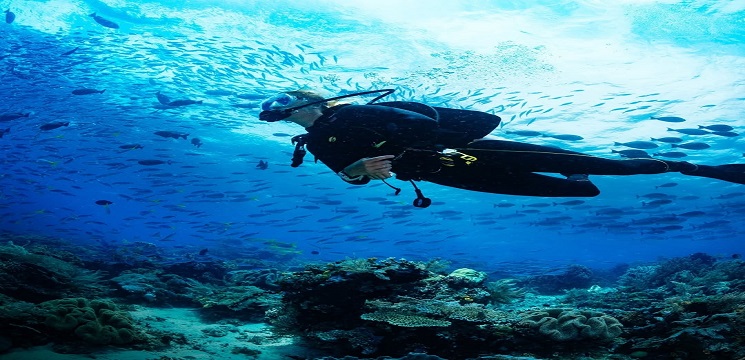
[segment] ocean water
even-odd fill
[[[397,90],[384,100],[416,101],[438,106],[484,111],[502,117],[502,124],[490,135],[501,139],[545,145],[616,159],[632,148],[621,143],[644,141],[650,156],[710,165],[745,163],[743,106],[745,83],[745,2],[624,0],[620,1],[322,1],[265,1],[13,0],[0,3],[16,17],[0,24],[0,221],[0,237],[17,245],[52,244],[61,250],[86,248],[85,259],[107,262],[174,264],[185,261],[228,261],[244,269],[270,263],[279,268],[370,257],[427,261],[440,258],[457,266],[513,276],[540,275],[574,264],[599,269],[703,253],[725,260],[744,252],[745,185],[677,174],[590,177],[602,192],[594,198],[537,198],[470,192],[419,181],[417,185],[434,203],[426,209],[413,207],[414,191],[409,183],[393,180],[401,195],[376,180],[365,186],[349,186],[309,154],[299,168],[290,167],[293,148],[290,138],[305,131],[290,123],[265,123],[257,120],[260,100],[282,91],[304,89],[330,96],[389,88]],[[173,100],[195,100],[194,104],[172,107],[159,102],[158,92]],[[706,143],[706,149],[678,148],[685,143]],[[681,128],[703,130],[700,134],[680,133]],[[155,134],[164,131],[182,134],[173,138]],[[678,142],[658,140],[677,136]]]
[[[290,168],[291,137],[304,129],[284,123],[265,124],[257,120],[257,102],[269,95],[291,89],[313,89],[330,96],[362,90],[396,88],[389,100],[419,101],[434,105],[485,111],[502,116],[502,126],[491,134],[499,138],[560,147],[610,158],[621,158],[615,151],[631,149],[614,143],[670,137],[711,145],[705,150],[678,149],[661,141],[649,154],[682,151],[688,161],[705,164],[744,163],[742,136],[688,135],[668,130],[725,124],[742,131],[743,32],[741,3],[628,1],[609,4],[602,2],[454,2],[338,1],[211,2],[73,1],[56,0],[10,2],[16,21],[0,26],[2,69],[0,114],[22,113],[30,116],[2,122],[2,166],[1,229],[9,233],[53,237],[110,252],[127,243],[146,242],[180,255],[208,248],[211,257],[252,257],[257,251],[278,252],[300,261],[364,257],[443,258],[472,267],[487,268],[510,262],[539,267],[573,263],[603,266],[702,252],[725,256],[742,251],[740,215],[745,211],[742,185],[675,174],[592,177],[603,193],[588,199],[547,199],[469,192],[427,183],[418,184],[435,205],[425,209],[413,208],[414,190],[405,182],[393,181],[404,190],[397,196],[379,182],[360,187],[347,185],[309,155],[300,168]],[[157,102],[157,91],[173,100],[192,99],[203,103],[170,108]],[[156,130],[188,133],[188,140],[157,137]],[[118,29],[106,28],[87,15],[94,13],[119,25]],[[54,121],[70,125],[44,132],[39,126]],[[72,95],[80,87],[106,91],[87,95]],[[656,120],[652,117],[683,117],[682,124]],[[583,140],[560,140],[550,135],[579,135]],[[140,160],[161,160],[162,165],[142,166]],[[656,195],[673,201],[650,206]],[[699,217],[678,216],[691,211],[704,211]],[[539,136],[519,136],[525,130],[539,132]],[[569,200],[585,200],[580,205],[561,205]],[[261,160],[270,165],[264,171],[256,167]],[[204,144],[198,147],[190,142],[196,137]],[[121,149],[137,143],[143,148]]]

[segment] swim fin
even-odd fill
[[[686,175],[704,177],[716,179],[739,184],[745,184],[745,164],[727,164],[723,165],[714,166],[702,165],[697,165],[696,169],[685,171],[680,171],[680,173]]]

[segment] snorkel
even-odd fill
[[[383,89],[379,90],[376,90],[360,92],[334,97],[311,102],[301,105],[284,109],[280,108],[282,105],[286,105],[298,99],[286,94],[281,94],[285,96],[276,96],[262,102],[261,106],[262,110],[259,115],[259,120],[267,122],[274,122],[286,119],[291,116],[293,112],[306,107],[340,99],[359,96],[376,93],[383,93],[367,103],[367,105],[372,104],[382,98],[389,95],[395,91],[395,89]]]

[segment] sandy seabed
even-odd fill
[[[178,360],[201,359],[238,359],[242,360],[251,359],[265,360],[288,359],[287,355],[313,358],[312,353],[296,344],[295,338],[275,335],[267,324],[257,323],[238,325],[224,325],[205,322],[193,308],[153,308],[138,306],[130,313],[138,325],[170,333],[182,334],[186,340],[183,345],[173,341],[172,345],[160,351],[143,351],[107,347],[85,354],[60,354],[52,351],[52,344],[19,350],[13,350],[0,356],[1,360],[62,360],[85,359],[112,360],[150,360],[169,359]],[[255,356],[232,352],[236,348],[246,348],[261,351]]]

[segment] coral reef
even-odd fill
[[[631,267],[620,278],[618,291],[606,292],[583,290],[573,290],[566,293],[565,302],[581,306],[601,305],[607,308],[619,309],[614,316],[625,325],[623,337],[629,340],[617,347],[618,352],[644,354],[645,358],[702,359],[737,359],[745,356],[745,319],[742,315],[745,310],[745,262],[739,259],[717,260],[705,254],[694,254],[690,256],[671,259],[654,264],[648,264]]]
[[[143,336],[134,326],[128,313],[109,301],[101,300],[89,300],[81,298],[71,298],[54,300],[39,304],[37,311],[45,317],[44,324],[51,330],[57,332],[59,336],[72,335],[85,342],[97,345],[118,344],[126,344],[144,340]]]
[[[485,281],[487,277],[486,273],[466,268],[461,268],[455,270],[448,275],[446,279],[453,287],[462,287],[477,286],[481,284]]]
[[[213,318],[233,317],[241,319],[245,321],[262,321],[266,311],[272,307],[276,307],[280,302],[280,295],[268,292],[253,286],[229,286],[198,297],[196,300],[202,304],[202,312]]]
[[[422,352],[447,358],[475,357],[497,347],[505,352],[531,352],[549,355],[552,350],[545,342],[586,341],[590,352],[600,348],[620,335],[621,324],[615,318],[601,313],[570,309],[560,309],[550,320],[534,319],[526,315],[494,309],[490,298],[511,299],[519,297],[502,293],[521,294],[508,279],[491,286],[492,296],[487,288],[485,274],[469,269],[460,269],[447,275],[436,274],[426,270],[423,264],[400,260],[355,259],[324,265],[309,265],[304,270],[288,274],[278,282],[284,294],[281,307],[267,311],[267,318],[280,332],[301,336],[314,346],[328,351],[331,355],[404,356],[410,352]],[[541,336],[540,327],[565,332],[564,338]],[[540,323],[536,329],[528,325],[530,321]],[[576,333],[570,333],[568,326],[574,326]]]
[[[571,309],[557,309],[538,310],[522,314],[524,317],[523,323],[527,325],[532,329],[536,330],[536,337],[546,336],[551,339],[557,341],[595,341],[608,342],[618,337],[622,332],[622,325],[616,318],[599,312],[583,311],[579,311]]]
[[[488,302],[492,304],[507,304],[523,297],[525,293],[525,289],[517,288],[517,281],[514,279],[501,279],[497,281],[486,283],[485,288],[489,295]]]
[[[420,327],[446,327],[451,325],[451,322],[444,320],[439,320],[413,314],[402,314],[394,312],[384,311],[374,311],[376,312],[362,314],[360,318],[364,320],[385,322],[392,325],[402,327],[409,327],[413,328]]]
[[[570,265],[563,273],[555,274],[534,276],[518,281],[518,285],[529,289],[540,294],[560,294],[565,290],[576,288],[586,288],[592,285],[594,279],[592,270],[585,266],[579,265]]]
[[[156,262],[168,254],[149,243],[131,244],[132,262],[84,261],[75,256],[86,251],[57,251],[51,246],[27,243],[33,238],[0,246],[0,352],[53,342],[56,352],[87,353],[112,345],[136,349],[167,348],[171,346],[200,346],[180,333],[155,329],[135,324],[125,309],[176,306],[193,308],[210,325],[201,327],[204,338],[225,339],[235,335],[237,324],[265,320],[273,324],[273,337],[300,336],[304,345],[325,356],[374,359],[499,359],[540,358],[565,359],[739,359],[745,356],[745,262],[736,257],[723,259],[700,253],[636,266],[620,265],[605,271],[574,265],[558,272],[514,279],[509,271],[484,272],[463,267],[447,272],[447,263],[437,260],[422,263],[395,259],[353,259],[323,264],[310,264],[294,271],[253,267],[257,262],[237,264],[200,257],[195,252],[184,261]],[[225,349],[252,358],[261,354],[255,349],[238,344]],[[241,339],[254,344],[250,332]],[[168,321],[157,317],[147,321]]]
[[[37,302],[71,296],[94,296],[101,293],[100,288],[101,275],[64,260],[51,256],[51,252],[46,247],[30,246],[19,246],[10,241],[0,247],[0,288],[3,294],[25,301]],[[60,255],[67,255],[65,252]]]

